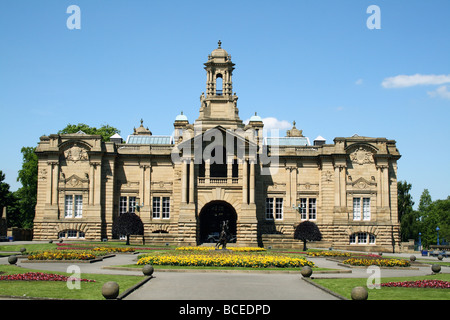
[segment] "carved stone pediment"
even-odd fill
[[[64,184],[65,189],[75,189],[88,188],[89,182],[90,181],[86,178],[81,178],[75,174],[74,174],[69,177],[65,179],[61,179],[60,181]]]
[[[350,155],[350,160],[354,163],[361,165],[365,164],[374,163],[373,157],[373,153],[369,150],[361,146],[353,151]]]
[[[367,189],[373,187],[375,187],[377,184],[373,179],[370,181],[362,177],[361,177],[356,180],[349,183],[354,189],[360,189],[362,190]]]

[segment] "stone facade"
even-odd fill
[[[34,239],[54,239],[58,238],[94,240],[112,239],[112,223],[120,213],[130,210],[140,215],[145,227],[144,243],[188,245],[196,245],[214,240],[224,220],[229,222],[230,232],[235,234],[234,245],[246,246],[301,247],[299,241],[293,239],[295,227],[304,220],[311,220],[317,224],[323,236],[317,246],[369,251],[398,251],[400,243],[397,209],[397,161],[400,155],[393,140],[355,136],[335,139],[329,144],[320,136],[311,143],[294,124],[285,137],[273,137],[263,134],[264,125],[260,117],[255,114],[246,125],[240,118],[237,103],[238,98],[232,87],[232,75],[234,64],[219,42],[219,47],[210,54],[206,63],[206,94],[201,94],[199,117],[192,124],[182,113],[175,118],[173,136],[155,136],[142,124],[123,142],[119,136],[112,136],[110,142],[103,142],[101,136],[87,135],[83,133],[42,136],[36,151],[39,159],[38,180],[38,195],[34,225]]]

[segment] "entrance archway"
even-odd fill
[[[230,243],[236,242],[236,238],[237,226],[236,228],[237,215],[235,210],[232,205],[224,201],[212,201],[204,206],[200,212],[199,218],[199,243],[213,243],[217,242],[224,221],[228,221],[228,231],[231,236]]]

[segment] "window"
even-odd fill
[[[65,230],[58,233],[58,238],[66,239],[83,239],[85,238],[85,234],[83,231],[79,231],[74,229],[68,229],[70,230]]]
[[[74,209],[75,217],[77,218],[81,218],[82,216],[82,207],[83,203],[82,199],[82,195],[75,195],[75,211]]]
[[[65,212],[64,217],[67,218],[72,218],[73,212],[73,196],[71,195],[66,195],[65,198]]]
[[[353,198],[353,220],[361,220],[361,215],[362,213],[363,220],[367,221],[371,219],[370,198],[358,198]],[[362,199],[362,209],[361,206],[361,199]]]
[[[370,207],[370,198],[363,198],[363,220],[370,220],[371,216]]]
[[[266,198],[266,207],[265,205],[266,220],[273,220],[273,202],[274,198]]]
[[[152,217],[157,219],[160,218],[160,197],[153,197],[153,212]]]
[[[266,206],[265,210],[266,216],[266,220],[273,220],[274,218],[277,220],[282,220],[283,218],[283,198],[266,198]]]
[[[154,219],[158,219],[162,217],[164,219],[169,219],[170,217],[170,197],[153,197],[153,209],[152,216]]]
[[[167,219],[170,218],[170,198],[168,197],[162,197],[162,217],[163,219]]]
[[[317,216],[316,199],[317,198],[300,198],[300,205],[299,210],[301,217],[302,220],[316,220]]]
[[[127,212],[127,197],[125,196],[121,196],[119,202],[119,215],[120,215]]]
[[[70,218],[74,217],[77,218],[81,218],[82,216],[82,195],[66,195],[65,198],[65,204],[64,217],[66,218]]]
[[[353,220],[360,220],[361,218],[361,209],[360,198],[353,198]]]
[[[130,197],[125,196],[121,196],[119,199],[119,215],[128,212],[135,213],[136,205],[137,198],[134,196],[128,196]]]
[[[363,232],[358,232],[358,233],[351,234],[349,238],[349,242],[351,245],[355,245],[357,244],[362,245],[371,244],[375,244],[376,237],[372,234]]]
[[[135,213],[136,205],[136,197],[129,197],[129,212],[134,213]]]

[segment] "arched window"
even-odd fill
[[[67,229],[69,230],[65,230],[58,233],[58,238],[63,239],[84,239],[85,237],[85,233],[82,231],[71,229]]]
[[[375,244],[376,236],[372,234],[363,232],[359,232],[357,233],[353,233],[349,238],[349,244],[352,245],[363,245],[367,244],[371,245]]]
[[[216,79],[216,95],[222,95],[223,93],[223,83],[222,74],[217,74]]]

